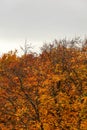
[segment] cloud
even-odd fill
[[[26,36],[29,40],[36,41],[38,41],[40,45],[40,41],[44,42],[46,40],[52,40],[55,38],[60,37],[73,35],[77,34],[82,35],[86,34],[87,30],[86,31],[87,25],[87,19],[86,15],[87,9],[87,1],[85,0],[41,0],[1,0],[0,3],[0,40],[4,41],[3,42],[3,43],[13,41],[12,43],[14,43],[15,40],[24,40]]]

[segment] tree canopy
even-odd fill
[[[50,44],[45,44],[41,49],[41,55],[35,55],[35,53],[29,52],[25,46],[24,55],[18,57],[16,52],[9,52],[3,55],[0,59],[0,130],[86,130],[87,128],[87,40],[81,41],[77,38],[70,41],[64,40],[58,41],[56,40]]]

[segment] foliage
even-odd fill
[[[48,45],[46,44],[41,48],[42,52],[39,56],[32,53],[27,53],[20,57],[16,56],[16,52],[10,52],[3,55],[0,59],[0,129],[3,130],[86,130],[87,128],[87,40],[81,42],[79,39],[75,39],[70,41],[64,40],[58,42],[56,39],[53,43]],[[80,41],[80,47],[77,46]]]

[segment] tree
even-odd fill
[[[3,55],[0,59],[0,129],[5,130],[9,129],[10,130],[27,130],[25,129],[34,130],[62,130],[60,129],[68,130],[66,129],[73,130],[85,130],[87,122],[87,89],[87,55],[86,57],[87,48],[85,43],[80,49],[75,46],[72,47],[65,44],[72,44],[72,41],[59,41],[55,40],[54,42],[49,45],[45,45],[45,48],[42,49],[42,53],[39,55],[35,55],[32,52],[28,53],[25,51],[26,53],[20,57],[16,56],[16,52],[10,52]]]

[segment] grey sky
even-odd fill
[[[64,38],[65,36],[69,38],[70,37],[78,36],[83,36],[87,34],[87,0],[0,0],[0,52],[4,52],[10,50],[14,48],[18,48],[19,45],[23,45],[24,44],[24,40],[27,38],[29,42],[30,42],[34,45],[36,49],[43,44],[43,42],[47,41],[49,42],[55,39]]]

